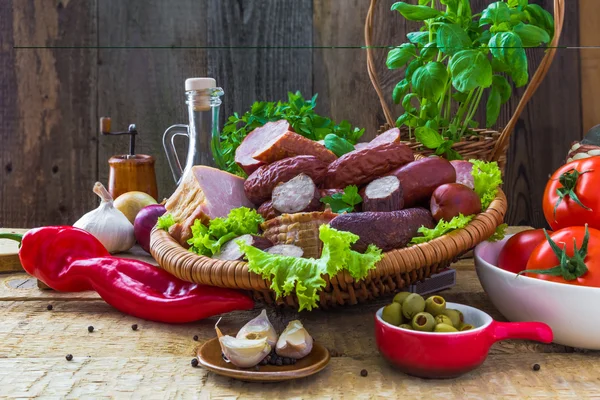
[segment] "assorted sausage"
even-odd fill
[[[433,193],[430,202],[430,209],[435,220],[437,221],[442,220],[449,221],[460,214],[467,216],[481,212],[481,202],[479,197],[471,188],[459,183],[450,183],[439,186]]]
[[[364,191],[362,207],[362,211],[394,211],[402,209],[404,204],[403,195],[403,190],[399,180],[396,176],[385,176],[387,177],[378,178],[367,185]]]
[[[315,211],[321,208],[321,204],[319,195],[319,191],[317,187],[309,176],[305,174],[301,174],[284,183],[278,184],[273,191],[272,198],[272,205],[275,210],[281,213],[286,213],[290,214],[302,212]]]

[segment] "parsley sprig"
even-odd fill
[[[332,212],[337,213],[351,212],[355,211],[355,206],[362,202],[362,197],[358,193],[358,187],[355,185],[351,185],[346,187],[342,193],[336,193],[330,196],[325,197],[320,199],[321,202],[330,205]]]

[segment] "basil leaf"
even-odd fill
[[[439,110],[438,105],[436,101],[427,101],[422,107],[426,115],[426,116],[431,119],[425,125],[437,130],[437,121],[436,123],[436,127],[429,126],[429,122],[435,122],[435,118],[439,116]]]
[[[417,21],[421,21],[441,16],[443,14],[441,12],[433,8],[421,5],[412,5],[402,2],[397,2],[392,5],[391,10],[394,11],[398,11],[402,16],[408,20]]]
[[[402,107],[407,111],[414,108],[412,105],[412,99],[415,98],[418,100],[418,98],[417,94],[413,93],[409,93],[403,98],[402,103]]]
[[[429,119],[425,124],[425,126],[435,131],[438,131],[439,129],[439,125],[435,119]],[[437,105],[434,101],[433,103],[429,103],[423,108],[427,108],[428,105],[431,104],[435,106],[435,109],[437,109]]]
[[[430,61],[437,55],[438,51],[437,44],[434,42],[430,42],[432,43],[427,43],[423,48],[420,53],[421,59],[425,62]]]
[[[426,126],[416,128],[415,133],[416,139],[426,147],[430,149],[435,149],[442,145],[445,141],[441,135],[436,131]]]
[[[511,9],[510,12],[510,22],[513,26],[525,20],[527,17],[526,13],[517,9]]]
[[[420,67],[424,64],[422,60],[417,58],[410,62],[408,66],[405,71],[405,79],[409,80],[410,81],[414,72]]]
[[[499,116],[501,107],[501,96],[499,91],[496,87],[492,86],[487,102],[486,107],[486,127],[491,128],[496,122]]]
[[[523,86],[529,81],[528,72],[527,57],[520,38],[516,33],[510,32],[502,32],[494,35],[488,44],[493,56],[503,64],[510,68],[510,73],[517,88]]]
[[[524,8],[528,5],[528,0],[508,0],[508,6],[512,8],[517,8],[515,7]]]
[[[470,0],[459,0],[458,6],[458,10],[457,14],[463,17],[465,21],[470,21],[472,17],[472,11],[470,3]]]
[[[447,11],[452,13],[457,14],[458,8],[458,0],[440,0],[440,1],[442,4],[447,6]]]
[[[551,39],[553,38],[554,34],[554,21],[552,15],[547,11],[540,6],[536,4],[530,4],[525,7],[525,12],[528,17],[529,23],[539,27],[545,30],[548,34]]]
[[[520,37],[522,42],[525,47],[536,47],[543,43],[547,43],[550,41],[550,37],[547,32],[543,29],[533,25],[529,24],[525,24],[521,22],[515,26],[514,25],[513,31]]]
[[[413,89],[421,98],[425,98],[437,101],[444,91],[448,77],[448,73],[444,64],[437,62],[431,62],[421,67],[416,70],[412,77],[412,85]]]
[[[462,103],[466,101],[468,97],[468,93],[456,92],[455,92],[452,94],[452,98],[457,101]]]
[[[437,38],[436,40],[439,50],[446,54],[453,55],[459,51],[470,48],[472,44],[471,40],[460,25],[443,23],[439,27],[437,33]]]
[[[422,5],[426,6],[430,4],[432,0],[418,0],[418,4],[421,5]]]
[[[494,75],[492,81],[492,87],[496,89],[499,92],[502,104],[506,103],[510,99],[512,92],[512,88],[506,78],[500,75]]]
[[[423,32],[419,31],[417,32],[411,32],[407,34],[407,37],[410,42],[424,46],[425,45],[429,42],[429,32],[427,31]]]
[[[452,82],[454,87],[460,92],[469,92],[478,87],[489,87],[492,82],[492,67],[487,57],[479,51],[475,50],[464,50],[455,54],[451,59],[449,63],[449,68],[452,75]]]
[[[412,58],[416,56],[416,49],[414,45],[409,43],[406,43],[392,50],[388,53],[386,64],[389,69],[395,69],[399,68],[403,66]]]
[[[507,4],[502,1],[497,1],[497,2],[490,4],[482,13],[479,24],[480,26],[488,24],[491,25],[498,25],[503,22],[510,22],[510,10]]]
[[[494,57],[492,57],[491,63],[493,71],[494,72],[510,72],[510,67],[505,64],[500,60]]]
[[[401,99],[407,92],[409,88],[409,82],[405,79],[401,80],[403,81],[398,82],[394,88],[392,97],[395,104],[399,104],[401,100]]]

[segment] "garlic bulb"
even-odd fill
[[[73,226],[84,230],[90,233],[98,239],[111,254],[129,250],[135,244],[134,227],[123,213],[114,207],[112,198],[106,189],[99,181],[94,186],[93,190],[102,200],[98,208],[83,215]]]
[[[253,367],[260,363],[271,351],[271,347],[268,342],[266,337],[255,339],[236,338],[228,335],[223,335],[219,328],[215,324],[215,328],[222,351],[227,360],[236,366],[242,368],[248,368]]]
[[[277,333],[267,317],[266,310],[263,309],[261,313],[258,316],[251,320],[243,326],[236,336],[239,339],[257,339],[266,338],[270,346],[275,346],[278,339]]]
[[[276,354],[282,357],[288,357],[298,359],[305,357],[311,352],[313,345],[313,339],[298,319],[290,322],[279,338],[276,345]]]

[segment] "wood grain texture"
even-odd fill
[[[2,2],[2,20],[11,19],[12,23],[2,22],[2,36],[9,39],[2,43],[3,58],[2,105],[3,118],[0,133],[0,163],[3,169],[0,178],[0,226],[32,226],[46,224],[72,223],[96,202],[90,191],[96,175],[95,108],[96,50],[83,48],[67,49],[11,49],[12,46],[87,46],[96,44],[95,0],[73,2],[36,0]],[[12,26],[12,33],[6,30]]]
[[[600,89],[600,76],[598,73],[600,66],[600,50],[596,47],[600,45],[600,38],[598,34],[598,26],[600,19],[600,8],[598,2],[594,0],[579,0],[579,45],[585,48],[580,49],[581,69],[581,88],[582,110],[582,135],[594,126],[600,124],[600,96],[597,94]]]
[[[99,45],[118,48],[102,48],[99,52],[99,68],[97,85],[98,95],[98,116],[111,116],[113,130],[126,130],[129,124],[135,123],[139,132],[136,142],[137,153],[152,155],[157,160],[155,165],[159,199],[170,196],[176,187],[163,150],[162,137],[166,128],[174,124],[185,124],[189,121],[185,99],[184,80],[189,77],[203,76],[207,74],[206,50],[197,48],[179,49],[170,49],[169,46],[180,46],[201,47],[206,45],[206,1],[180,0],[174,2],[138,0],[124,2],[117,0],[99,1]],[[108,179],[108,159],[114,155],[128,153],[128,137],[100,137],[98,164],[101,181],[106,183]],[[128,46],[139,46],[144,48],[122,48]],[[182,139],[180,150],[186,145]]]
[[[217,84],[223,88],[225,93],[224,102],[221,108],[221,124],[234,112],[242,113],[248,110],[254,101],[268,101],[287,100],[287,92],[299,90],[307,97],[312,95],[313,82],[312,67],[312,0],[253,1],[249,0],[209,0],[207,12],[211,17],[207,20],[208,30],[208,44],[216,48],[208,49],[208,74],[217,79]]]

